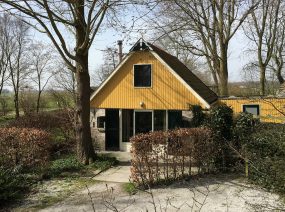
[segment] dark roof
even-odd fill
[[[208,87],[191,71],[176,57],[166,52],[153,44],[147,43],[147,44],[153,51],[159,55],[161,59],[173,69],[190,87],[194,90],[209,104],[211,104],[215,102],[218,98],[218,96]],[[143,48],[144,51],[147,48]],[[132,49],[135,51],[138,49]]]

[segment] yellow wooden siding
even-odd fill
[[[284,114],[285,112],[285,98],[239,98],[235,99],[220,99],[219,102],[224,103],[229,106],[233,109],[234,113],[239,113],[243,111],[243,105],[245,105],[256,104],[260,106],[260,121],[265,122],[284,123],[285,121],[285,116],[281,114],[278,110],[283,112]]]
[[[118,71],[105,85],[93,99],[91,102],[91,107],[98,108],[112,108],[135,109],[142,109],[183,110],[189,110],[189,104],[197,105],[196,104],[203,106],[200,102],[175,76],[170,73],[166,67],[149,52],[144,52],[134,52],[122,67]],[[152,88],[135,88],[133,85],[133,64],[152,64]],[[144,107],[140,107],[140,102],[144,102]]]

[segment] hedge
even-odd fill
[[[147,134],[140,134],[131,138],[132,149],[131,147],[132,160],[131,177],[136,184],[147,186],[163,181],[168,181],[190,176],[194,173],[193,167],[197,167],[197,172],[200,173],[210,172],[215,170],[215,158],[219,153],[219,149],[215,144],[213,137],[212,131],[206,128],[191,128],[187,129],[179,129],[165,132],[161,131],[152,132]]]
[[[49,161],[50,136],[50,134],[42,130],[35,129],[29,128],[16,128],[0,128],[0,150],[1,154],[0,159],[0,166],[7,167],[21,166],[27,168],[43,165]]]

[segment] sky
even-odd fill
[[[244,66],[248,61],[248,56],[244,53],[247,47],[249,42],[247,38],[239,31],[233,38],[230,42],[229,51],[228,67],[229,69],[229,81],[233,82],[238,81],[242,81],[243,77],[242,70]],[[93,71],[100,66],[103,62],[103,50],[107,47],[113,47],[117,48],[117,41],[123,38],[118,32],[117,34],[112,30],[103,33],[98,36],[95,40],[91,48],[90,55],[90,71]],[[141,37],[136,32],[130,35],[131,40],[128,42],[123,42],[123,52],[128,53],[133,44]],[[146,35],[145,38],[143,39],[147,39]]]
[[[91,75],[96,75],[95,70],[99,68],[103,63],[103,58],[104,50],[108,47],[113,47],[117,48],[117,40],[123,40],[123,53],[128,53],[130,49],[135,43],[138,39],[142,37],[148,41],[148,38],[151,32],[149,31],[144,32],[140,32],[133,30],[130,32],[124,33],[120,31],[113,28],[109,28],[103,30],[96,36],[92,46],[89,53],[89,69]],[[228,65],[229,73],[229,82],[242,81],[243,79],[242,70],[245,64],[249,61],[248,56],[243,53],[246,49],[248,45],[249,41],[243,34],[240,29],[236,34],[230,42],[229,51]],[[122,21],[124,22],[128,28],[132,22],[130,21],[134,15],[134,11],[126,14]],[[50,43],[50,39],[37,32],[34,32],[34,39],[43,41],[46,43]],[[146,25],[143,20],[138,20],[140,21],[135,22],[135,28],[142,28]]]

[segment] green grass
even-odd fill
[[[138,189],[137,191],[137,188],[134,183],[128,182],[130,183],[127,183],[123,184],[123,190],[129,194],[129,195],[133,195],[137,193]]]
[[[90,164],[89,167],[94,168],[99,170],[104,171],[118,164],[118,160],[114,157],[110,157],[98,155],[95,161],[93,162],[95,163]]]
[[[11,113],[5,116],[0,116],[0,125],[4,125],[8,123],[10,121],[15,119],[15,114],[13,113]]]
[[[49,178],[49,179],[53,178],[64,177],[74,177],[87,176],[91,176],[93,172],[93,171],[97,170],[104,171],[118,164],[118,162],[115,157],[97,156],[95,162],[87,166],[85,166],[78,161],[75,155],[67,155],[65,157],[53,160],[50,164],[44,175],[45,178]]]

